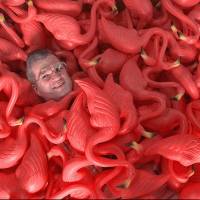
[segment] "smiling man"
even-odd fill
[[[61,61],[52,53],[48,50],[47,49],[43,49],[41,50],[37,50],[33,52],[28,56],[27,63],[27,70],[26,72],[28,80],[31,82],[33,87],[35,91],[38,95],[46,100],[59,100],[67,94],[72,90],[72,81],[69,75],[66,70],[66,63],[65,63]]]

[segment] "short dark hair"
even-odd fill
[[[33,84],[35,82],[35,78],[34,74],[32,70],[32,65],[35,61],[40,60],[44,58],[45,58],[50,55],[54,55],[50,50],[46,49],[38,49],[40,50],[36,50],[32,52],[28,55],[26,69],[26,75],[28,80]]]

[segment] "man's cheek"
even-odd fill
[[[68,88],[71,88],[72,84],[72,81],[70,77],[69,76],[66,80],[66,85],[67,83]]]
[[[42,85],[44,86],[40,87],[40,91],[43,93],[49,93],[51,91],[51,87],[50,89],[49,85]]]

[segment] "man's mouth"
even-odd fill
[[[54,84],[53,90],[54,89],[56,89],[60,87],[64,84],[64,81],[62,80],[58,81]]]

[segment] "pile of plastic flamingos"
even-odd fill
[[[163,199],[200,199],[200,39],[200,0],[67,0],[0,0],[0,198],[7,199],[15,198],[22,199],[66,199],[70,198],[81,199]],[[67,70],[73,81],[73,90],[59,101],[44,101],[36,95],[30,83],[26,77],[26,60],[28,55],[36,49],[49,49],[60,59],[67,63]]]

